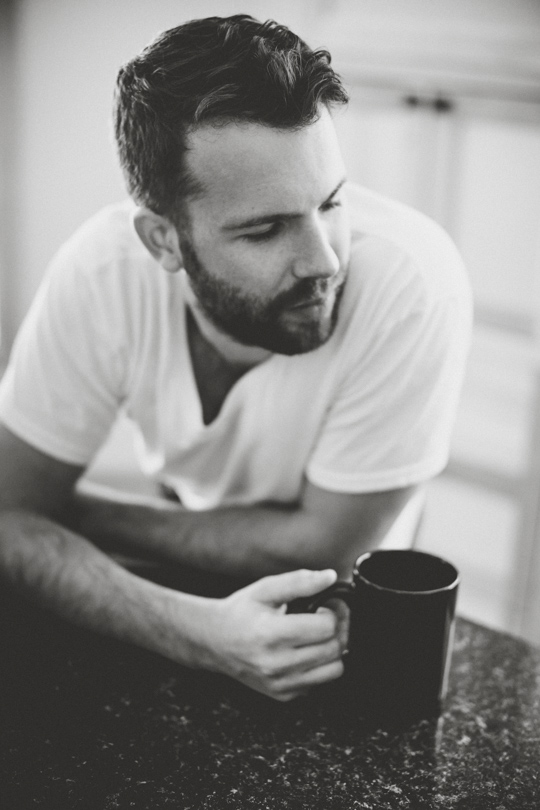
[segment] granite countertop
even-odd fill
[[[452,808],[471,810],[538,810],[540,803],[540,651],[512,637],[479,626],[463,619],[458,619],[449,692],[444,713],[438,722],[426,720],[403,730],[372,728],[340,701],[336,685],[289,704],[279,704],[220,676],[187,670],[138,649],[58,624],[37,611],[22,618],[12,609],[3,612],[1,682],[2,689],[0,807],[10,810],[33,808],[108,810],[115,808],[206,810],[229,808],[336,810]]]

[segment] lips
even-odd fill
[[[299,309],[322,306],[325,304],[326,298],[315,298],[296,303],[289,308],[294,310]]]
[[[324,309],[340,298],[345,281],[345,274],[341,273],[333,279],[304,279],[297,282],[294,287],[281,293],[274,299],[273,308],[278,315],[287,311],[291,312]]]
[[[307,279],[302,282],[293,290],[289,292],[289,300],[287,304],[287,309],[304,309],[323,306],[327,303],[334,290],[334,285],[324,282]]]

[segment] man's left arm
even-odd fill
[[[358,555],[377,546],[387,533],[408,500],[417,488],[413,486],[381,492],[353,494],[327,491],[307,481],[299,504],[288,506],[270,503],[248,506],[233,506],[201,511],[192,511],[166,501],[161,505],[126,503],[86,494],[76,495],[70,525],[97,545],[192,566],[202,569],[251,579],[304,567],[316,569],[335,568],[341,576],[348,576]]]

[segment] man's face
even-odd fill
[[[319,120],[297,131],[279,130],[256,124],[228,124],[217,128],[208,126],[198,128],[189,137],[186,160],[188,169],[204,189],[203,194],[187,203],[189,225],[180,233],[184,265],[192,287],[204,312],[217,327],[242,343],[289,355],[313,350],[329,339],[335,324],[350,253],[350,230],[341,189],[345,173],[331,117],[324,109]]]

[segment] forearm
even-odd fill
[[[69,524],[79,533],[108,550],[173,561],[201,569],[249,579],[304,567],[314,569],[333,568],[342,576],[348,576],[358,555],[379,545],[416,487],[410,487],[391,491],[354,496],[324,491],[307,482],[298,504],[256,504],[251,506],[223,507],[210,510],[192,511],[165,500],[141,505],[79,494],[75,496]]]
[[[74,511],[77,531],[108,550],[173,561],[202,569],[250,579],[303,567],[318,569],[332,567],[343,576],[350,573],[355,558],[366,549],[373,548],[389,526],[377,517],[377,510],[367,508],[351,522],[328,514],[328,509],[311,510],[310,503],[294,505],[265,504],[191,511],[166,501],[159,505],[123,503],[114,500],[78,495]]]
[[[0,575],[18,590],[73,623],[138,645],[187,665],[195,665],[197,661],[196,624],[204,620],[204,613],[210,601],[171,591],[132,575],[85,539],[45,518],[22,511],[7,511],[0,514]]]
[[[108,551],[168,560],[210,571],[251,579],[300,567],[325,568],[331,563],[316,554],[307,541],[309,534],[308,521],[298,507],[263,505],[222,508],[200,511],[187,510],[178,505],[165,502],[161,505],[137,504],[86,495],[76,495],[73,520],[78,532]]]

